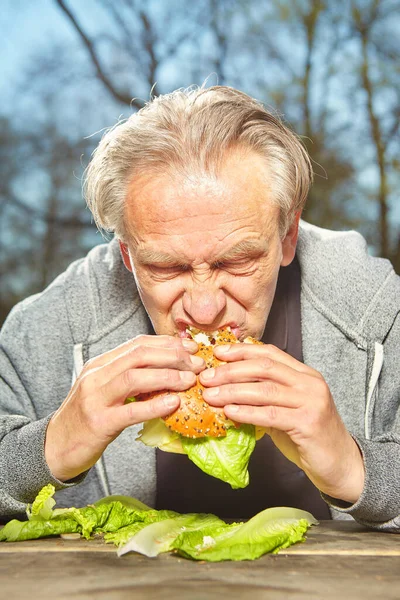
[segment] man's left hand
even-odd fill
[[[226,346],[217,346],[214,350],[216,357],[227,363],[214,369],[207,369],[200,374],[201,383],[207,388],[204,392],[204,399],[214,406],[223,406],[226,415],[235,421],[264,427],[280,451],[290,460],[303,470],[316,487],[329,496],[351,503],[356,503],[363,489],[365,476],[363,460],[358,446],[346,428],[337,410],[328,385],[320,373],[298,361],[283,351],[271,345],[256,345],[243,343]]]

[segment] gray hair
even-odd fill
[[[108,130],[101,140],[85,173],[84,192],[88,206],[99,228],[114,233],[120,239],[127,241],[127,231],[124,220],[125,206],[128,186],[145,174],[154,176],[174,173],[186,176],[206,172],[216,176],[229,150],[252,150],[264,158],[268,169],[268,188],[272,190],[272,201],[280,207],[280,234],[285,234],[296,212],[303,209],[313,177],[310,159],[299,138],[277,116],[266,110],[260,102],[233,88],[222,86],[214,86],[209,88],[192,87],[156,97],[125,121]]]

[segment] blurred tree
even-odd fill
[[[1,273],[0,310],[0,319],[3,320],[14,303],[22,297],[40,291],[75,259],[85,254],[95,242],[94,232],[89,213],[85,208],[81,198],[80,183],[74,173],[82,170],[78,159],[88,144],[86,140],[74,142],[62,135],[58,130],[50,126],[39,132],[18,132],[3,118],[0,139],[0,155],[13,155],[13,160],[1,161],[0,211],[2,228],[0,268]]]
[[[316,176],[304,218],[319,225],[335,228],[355,227],[365,234],[372,248],[391,258],[400,273],[400,212],[397,206],[399,185],[400,71],[399,62],[400,0],[271,0],[265,4],[255,0],[199,0],[191,3],[178,0],[91,0],[87,4],[71,0],[53,1],[78,38],[78,45],[59,38],[56,43],[44,39],[19,76],[20,83],[14,113],[25,115],[19,129],[6,119],[0,122],[0,212],[2,231],[0,241],[2,278],[1,307],[3,315],[16,300],[42,288],[69,263],[101,239],[95,232],[81,197],[79,177],[98,138],[87,138],[91,133],[142,107],[152,93],[156,94],[203,81],[211,75],[209,82],[235,86],[273,106],[301,136],[313,159]]]
[[[398,202],[399,196],[398,191],[399,187],[398,164],[396,158],[399,154],[400,104],[400,48],[398,35],[388,35],[391,29],[393,17],[399,14],[399,5],[391,1],[377,0],[353,0],[351,4],[351,14],[352,18],[350,34],[351,39],[357,40],[360,48],[360,61],[358,69],[360,85],[365,95],[366,123],[374,152],[374,160],[377,177],[376,195],[379,211],[379,236],[378,247],[381,255],[392,259],[396,266],[400,267],[399,245],[398,240],[390,241],[389,216],[391,197]],[[395,185],[392,189],[390,183],[391,179]]]
[[[315,174],[315,181],[305,209],[304,218],[323,227],[334,228],[361,227],[367,217],[366,213],[359,214],[354,210],[355,200],[356,175],[351,154],[342,133],[350,126],[342,117],[346,110],[341,111],[338,90],[338,80],[340,76],[340,57],[344,35],[342,24],[343,18],[340,3],[303,0],[272,0],[261,7],[255,2],[243,2],[247,27],[239,47],[252,56],[253,68],[242,75],[242,88],[250,80],[253,94],[269,102],[278,110],[300,135],[313,161]],[[336,112],[339,107],[339,119]],[[347,113],[348,120],[352,113]]]
[[[205,48],[199,48],[197,56],[192,59],[207,65],[207,73],[215,71],[220,84],[229,84],[235,69],[235,62],[245,54],[251,62],[254,49],[256,56],[252,66],[261,74],[261,97],[273,97],[277,90],[276,85],[266,86],[269,76],[266,66],[272,64],[285,71],[292,90],[279,105],[289,114],[296,115],[293,124],[302,137],[315,163],[316,181],[307,206],[306,217],[313,222],[328,227],[359,226],[361,221],[346,209],[351,200],[348,190],[354,174],[352,165],[329,127],[330,114],[323,102],[317,107],[312,98],[314,58],[321,51],[331,55],[339,49],[338,16],[330,11],[329,16],[325,16],[327,9],[324,1],[310,2],[273,0],[266,8],[253,0],[202,0],[200,15],[192,11],[188,20],[193,25],[197,22],[197,36],[186,31],[175,39],[175,43],[162,47],[160,43],[160,16],[155,16],[154,3],[145,3],[138,0],[127,0],[117,5],[108,0],[97,0],[106,11],[110,22],[107,39],[113,45],[135,65],[135,75],[151,89],[164,62],[174,53],[177,59],[181,43],[196,43],[196,39],[206,39]],[[139,108],[144,104],[140,101],[131,99],[137,92],[133,87],[130,94],[125,93],[125,80],[102,61],[101,46],[106,36],[100,34],[97,39],[91,39],[64,0],[55,0],[78,33],[87,51],[98,77],[116,99]],[[286,38],[275,34],[283,27],[292,32],[305,59],[299,61]],[[162,16],[162,35],[165,39],[165,21],[174,17],[176,21],[183,18],[186,24],[189,16],[170,7]],[[248,74],[243,72],[237,86],[243,88],[248,87]],[[324,85],[328,87],[332,69],[324,74]],[[322,31],[320,22],[325,15]],[[327,49],[326,38],[331,40]],[[325,170],[329,168],[329,180]],[[293,98],[294,88],[298,94]]]
[[[162,66],[178,56],[183,45],[190,39],[195,39],[197,27],[200,23],[200,6],[196,3],[183,5],[179,0],[171,0],[165,10],[160,3],[138,0],[125,0],[117,4],[112,0],[98,0],[99,5],[105,13],[108,25],[106,32],[92,39],[68,5],[65,0],[54,0],[71,23],[87,51],[97,76],[116,101],[140,109],[145,102],[137,97],[144,90],[146,98],[158,82],[159,71]]]

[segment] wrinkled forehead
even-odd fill
[[[160,174],[137,177],[130,184],[128,192],[125,213],[125,220],[128,232],[132,233],[142,231],[152,232],[159,227],[168,226],[172,234],[182,228],[198,227],[214,229],[216,223],[223,223],[224,227],[238,227],[238,223],[245,221],[259,223],[260,231],[265,229],[266,225],[276,226],[279,210],[273,201],[268,180],[268,173],[262,160],[256,155],[239,160],[232,160],[226,163],[218,175],[203,172],[184,174],[171,172]]]

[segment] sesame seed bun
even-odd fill
[[[196,384],[187,390],[178,393],[181,400],[179,408],[170,415],[164,418],[165,423],[171,430],[184,436],[192,438],[213,437],[224,437],[228,428],[236,424],[226,416],[222,408],[216,408],[209,405],[203,398],[203,387],[197,377]],[[195,329],[187,329],[191,336],[198,343],[199,348],[196,354],[204,359],[207,368],[216,367],[224,363],[215,357],[213,351],[213,346],[240,343],[231,330],[227,328],[210,333],[203,332]],[[154,398],[167,392],[160,392],[138,395],[137,400]],[[251,343],[262,344],[253,338],[247,337],[244,343]]]

